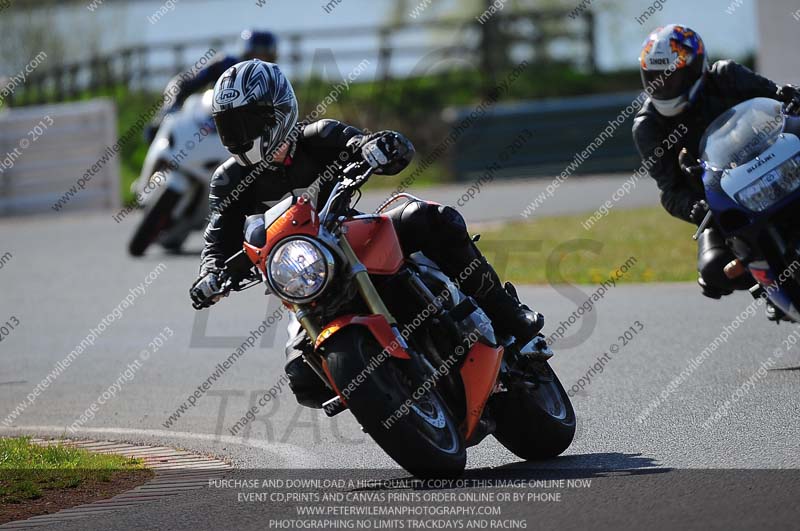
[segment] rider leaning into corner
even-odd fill
[[[640,57],[641,78],[645,88],[654,91],[637,114],[633,126],[633,138],[642,159],[650,163],[649,174],[657,182],[663,206],[671,215],[700,226],[708,211],[702,180],[703,169],[698,160],[701,137],[711,122],[725,111],[746,100],[758,97],[777,99],[787,104],[787,113],[796,114],[800,109],[800,91],[790,85],[779,87],[773,82],[730,60],[719,61],[709,66],[707,51],[701,37],[686,26],[669,25],[653,31],[645,41]],[[730,280],[723,270],[735,258],[716,229],[710,226],[698,238],[698,282],[705,296],[716,299],[740,289],[749,289],[756,281],[746,272]],[[664,140],[677,130],[678,142],[666,149]],[[781,319],[774,307],[768,304],[767,315],[771,320]]]
[[[161,110],[146,128],[144,134],[147,143],[151,143],[154,138],[159,127],[165,116],[178,110],[188,97],[215,83],[228,68],[242,61],[254,59],[275,63],[278,57],[278,39],[271,31],[245,30],[241,33],[241,52],[239,57],[228,55],[218,57],[202,69],[191,75],[184,73],[178,74],[169,81],[164,93],[169,94],[175,93],[174,99],[167,100]]]
[[[366,134],[352,126],[328,118],[311,123],[298,122],[298,103],[291,85],[277,65],[254,59],[231,67],[219,79],[214,90],[213,115],[222,143],[233,156],[216,170],[211,182],[209,199],[212,215],[204,235],[205,243],[199,277],[189,290],[193,303],[206,305],[217,301],[208,299],[219,289],[219,275],[225,260],[243,248],[243,228],[247,215],[261,215],[273,204],[292,192],[304,189],[316,190],[316,204],[323,204],[336,182],[323,176],[329,166],[343,160],[365,160],[377,175],[394,175],[405,169],[415,154],[412,143],[400,133],[389,131]],[[419,250],[439,265],[444,273],[455,280],[470,264],[481,263],[460,285],[463,292],[474,297],[493,321],[500,332],[514,335],[522,345],[537,336],[544,323],[543,317],[520,303],[510,283],[503,287],[497,275],[470,238],[464,219],[455,209],[430,202],[412,201],[388,211],[406,256]],[[300,356],[313,346],[306,334],[295,322],[290,325],[286,370],[292,389],[301,405],[318,408],[333,396]]]

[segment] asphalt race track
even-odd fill
[[[405,191],[429,200],[456,207],[472,223],[490,222],[501,220],[522,221],[539,217],[594,212],[602,201],[609,199],[627,181],[631,180],[626,187],[627,193],[621,194],[622,198],[613,208],[628,209],[656,205],[658,201],[658,190],[653,179],[634,179],[632,175],[616,175],[591,176],[568,179],[557,186],[549,188],[553,195],[548,195],[548,187],[554,182],[550,179],[522,179],[498,180],[479,184],[474,181],[420,189],[413,186]],[[380,191],[372,191],[364,194],[364,200],[357,206],[364,211],[370,211],[379,205],[390,194]],[[543,192],[547,197],[525,218],[520,214]]]
[[[124,253],[132,222],[114,223],[110,213],[19,218],[0,222],[0,250],[14,255],[0,270],[0,323],[13,317],[20,322],[0,344],[0,435],[33,434],[59,436],[116,381],[114,392],[74,436],[168,445],[220,456],[234,464],[242,477],[273,477],[282,474],[263,469],[299,469],[362,470],[350,473],[376,479],[408,477],[365,436],[347,411],[331,421],[318,411],[299,408],[285,385],[246,429],[232,436],[230,429],[282,375],[285,320],[273,324],[262,338],[204,391],[193,406],[166,427],[165,422],[275,308],[258,288],[232,296],[198,318],[186,295],[197,269],[200,238],[193,236],[186,255],[172,256],[155,249],[142,260],[132,260]],[[470,450],[467,478],[528,477],[539,479],[578,478],[592,481],[583,488],[564,488],[560,501],[504,505],[502,518],[527,520],[527,527],[573,529],[618,527],[707,529],[710,520],[715,528],[738,529],[786,525],[800,492],[800,475],[794,470],[800,461],[800,349],[787,339],[796,328],[767,322],[748,294],[736,294],[721,302],[704,299],[695,285],[623,285],[613,288],[556,343],[553,364],[565,387],[579,391],[572,397],[580,425],[575,441],[563,457],[545,463],[523,463],[490,438]],[[208,488],[135,509],[51,527],[59,529],[267,529],[268,518],[297,518],[294,504],[240,503],[234,489]],[[547,315],[549,334],[595,291],[596,286],[522,287],[522,298]],[[7,427],[3,422],[37,385],[131,293],[132,300],[54,380]],[[150,354],[127,379],[119,377],[146,349]],[[588,380],[585,375],[605,352],[615,352]],[[728,326],[727,340],[694,361]],[[163,332],[166,337],[157,352],[148,344]],[[661,396],[666,398],[641,419],[649,403]],[[481,492],[469,484],[451,492]],[[469,215],[471,221],[488,221],[496,217]],[[481,198],[485,208],[507,209]],[[144,292],[136,291],[150,274]],[[619,338],[633,328],[632,339]],[[683,372],[685,379],[667,388]]]

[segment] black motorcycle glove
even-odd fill
[[[800,115],[800,88],[790,85],[784,85],[777,90],[776,97],[777,99],[785,104],[785,112],[792,116],[796,116]]]
[[[690,214],[690,218],[693,223],[699,226],[705,218],[709,210],[709,206],[705,200],[699,200],[694,203],[691,210]]]
[[[690,154],[686,148],[683,148],[680,152],[678,158],[679,165],[683,173],[692,178],[701,179],[705,170],[701,162],[695,157]]]
[[[383,131],[385,132],[374,133],[361,138],[358,142],[362,156],[375,170],[375,174],[386,175],[394,175],[405,169],[413,158],[416,150],[413,145],[405,136],[393,131]]]
[[[197,279],[193,284],[189,291],[190,297],[195,308],[204,308],[209,307],[217,302],[222,296],[211,296],[220,289],[220,281],[218,272],[214,271],[210,271]]]

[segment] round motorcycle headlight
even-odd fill
[[[280,296],[294,302],[305,302],[319,295],[327,285],[333,275],[334,267],[334,260],[332,254],[324,247],[312,239],[300,238],[294,238],[278,245],[272,252],[269,258],[268,279],[271,286]]]

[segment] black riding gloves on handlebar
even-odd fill
[[[683,148],[680,152],[678,158],[679,165],[683,173],[692,178],[701,179],[705,169],[701,162],[695,157],[690,154],[686,148]]]
[[[709,206],[705,200],[700,200],[695,202],[691,210],[690,215],[691,221],[696,225],[700,226],[707,214],[709,210]]]
[[[790,85],[784,85],[777,90],[776,97],[777,99],[785,104],[785,109],[786,113],[792,116],[796,116],[800,115],[800,88]]]
[[[384,131],[353,139],[353,144],[360,149],[362,157],[374,169],[376,174],[387,175],[394,175],[405,169],[413,158],[415,153],[414,145],[404,136],[394,131]]]
[[[684,147],[680,152],[678,158],[679,165],[682,172],[691,178],[701,180],[705,169],[701,161],[697,159]],[[700,226],[709,210],[707,202],[701,199],[693,203],[689,216],[690,220],[696,225]]]
[[[220,288],[220,280],[217,272],[209,272],[196,280],[189,291],[190,296],[193,302],[194,307],[198,309],[209,307],[219,300],[221,296],[213,296]]]

